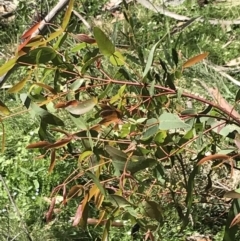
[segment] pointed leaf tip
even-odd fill
[[[101,53],[106,56],[110,56],[114,54],[115,50],[115,47],[111,41],[107,36],[100,28],[96,27],[94,27],[94,31],[93,29],[95,39],[96,39],[97,44]]]

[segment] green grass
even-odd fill
[[[19,240],[27,240],[26,234],[22,233],[21,221],[27,225],[34,240],[76,240],[81,234],[82,240],[94,240],[102,233],[103,227],[91,228],[85,231],[78,227],[74,229],[68,221],[70,216],[74,216],[79,199],[72,203],[58,215],[56,220],[46,226],[44,222],[44,214],[48,209],[48,204],[42,199],[50,194],[53,188],[63,181],[75,168],[75,160],[58,162],[55,170],[50,176],[47,172],[50,161],[49,155],[41,160],[35,159],[39,152],[26,150],[25,147],[31,142],[37,141],[38,126],[39,120],[32,118],[30,114],[21,114],[16,117],[5,119],[4,123],[7,135],[5,152],[0,155],[0,173],[4,178],[17,206],[22,214],[21,218],[17,215],[4,187],[0,181],[0,225],[4,231],[4,235],[13,237],[19,234]],[[141,47],[146,57],[150,49],[159,39],[163,40],[156,53],[158,57],[162,58],[171,53],[171,47],[182,53],[181,63],[202,52],[209,52],[208,60],[217,65],[222,65],[234,58],[239,57],[239,40],[240,28],[236,26],[225,27],[212,25],[206,22],[202,23],[196,22],[182,31],[182,33],[171,36],[165,35],[172,27],[176,25],[176,21],[155,13],[135,4],[129,6],[129,14],[134,22],[134,26],[130,27],[124,21],[111,24],[112,16],[108,13],[100,11],[104,2],[90,1],[77,1],[77,9],[82,12],[88,21],[93,25],[98,15],[102,15],[99,23],[117,45],[129,45],[125,52],[132,57],[139,58],[133,50],[137,46]],[[204,208],[196,204],[192,212],[192,216],[195,222],[195,226],[189,225],[183,232],[179,232],[181,224],[177,213],[167,204],[164,211],[166,222],[161,229],[161,240],[182,240],[195,231],[215,235],[215,240],[222,240],[225,216],[222,223],[217,226],[213,223],[225,210],[220,210],[218,202],[208,222],[204,219],[210,212],[210,207]],[[236,86],[208,67],[203,64],[199,64],[185,71],[184,76],[177,82],[182,89],[210,98],[204,89],[199,84],[199,80],[211,87],[217,86],[223,95],[230,103],[234,103],[234,96],[238,90]],[[20,10],[15,21],[10,26],[2,28],[0,37],[2,50],[6,55],[7,60],[14,51],[10,48],[18,42],[18,36],[25,30],[24,24],[28,24],[28,9],[22,1]],[[191,9],[185,7],[173,8],[177,13],[193,17],[202,15],[207,19],[213,18],[224,19],[239,19],[239,8],[232,9],[220,4],[211,4],[203,8],[195,7]],[[23,109],[20,99],[14,95],[9,95],[3,92],[1,96],[1,101],[10,103],[9,108],[17,112]],[[122,229],[112,228],[112,240],[129,240],[129,233],[132,223]],[[136,62],[136,69],[128,71],[134,76],[142,71]],[[19,81],[19,74],[14,74],[9,82],[13,84]],[[75,28],[76,33],[88,32],[83,26]],[[110,74],[114,74],[115,69],[105,65]],[[184,199],[180,196],[178,202],[183,203]],[[69,130],[73,130],[73,126],[68,125]],[[201,110],[205,106],[196,106]],[[68,45],[75,44],[69,40]],[[234,78],[240,78],[237,73]],[[94,208],[90,208],[94,215]],[[230,44],[224,47],[230,40]],[[5,57],[0,57],[4,61]],[[130,36],[133,32],[134,36]]]

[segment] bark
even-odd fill
[[[58,14],[66,7],[69,2],[69,0],[60,0],[57,4],[47,15],[41,22],[40,26],[39,27],[32,35],[32,37],[33,37],[42,33],[47,27],[49,22],[50,24]]]

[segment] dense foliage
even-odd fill
[[[53,24],[46,34],[30,38],[37,24],[25,33],[15,55],[0,67],[0,76],[14,70],[15,76],[13,83],[1,100],[0,105],[2,131],[1,184],[5,191],[1,202],[4,221],[19,222],[24,231],[18,234],[31,240],[37,240],[34,231],[50,239],[53,235],[57,240],[131,240],[137,240],[143,237],[147,240],[178,240],[185,235],[185,230],[196,230],[218,236],[218,240],[229,241],[239,237],[237,225],[239,209],[239,191],[236,185],[229,184],[230,189],[223,196],[212,193],[213,181],[223,178],[227,179],[237,171],[236,163],[238,159],[240,120],[238,112],[239,91],[236,91],[234,106],[230,104],[211,83],[206,83],[192,78],[193,72],[196,78],[205,77],[213,78],[201,63],[209,63],[206,59],[214,60],[213,55],[208,47],[194,50],[191,57],[185,58],[187,46],[186,35],[182,35],[183,30],[173,31],[168,28],[162,32],[158,27],[168,26],[160,15],[151,15],[152,21],[144,26],[142,19],[135,14],[132,6],[123,1],[122,19],[113,23],[111,28],[97,21],[88,35],[79,26],[79,21],[72,11],[80,4],[71,0],[60,23]],[[18,200],[18,206],[22,207],[21,211],[16,211],[17,220],[5,215],[9,207],[9,202],[18,210],[14,200]],[[13,229],[5,228],[2,235],[7,237],[16,235],[17,225]],[[190,45],[200,37],[196,32],[198,28],[189,31],[188,37],[194,36]],[[146,32],[148,26],[162,34]],[[14,101],[23,103],[16,108]],[[7,185],[11,183],[12,189],[9,193]],[[3,181],[9,175],[8,182]],[[45,231],[51,228],[51,234]],[[19,141],[20,135],[25,137]],[[12,135],[8,136],[10,130]]]

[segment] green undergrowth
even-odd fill
[[[210,67],[215,65],[222,66],[239,55],[239,27],[208,24],[207,19],[239,19],[239,8],[230,9],[223,5],[211,3],[203,8],[185,5],[171,9],[176,13],[192,17],[203,16],[206,21],[193,23],[178,33],[172,34],[173,28],[182,24],[177,21],[152,12],[135,3],[121,6],[120,11],[126,14],[118,21],[111,13],[102,10],[105,2],[75,0],[74,9],[83,15],[94,31],[87,30],[77,17],[68,15],[67,10],[53,22],[59,27],[64,21],[69,23],[62,33],[42,47],[40,54],[33,50],[21,57],[18,64],[27,63],[12,74],[5,85],[15,86],[14,93],[8,93],[5,89],[1,89],[1,120],[4,125],[1,136],[5,138],[5,150],[0,156],[0,173],[3,179],[0,183],[0,235],[9,240],[17,236],[21,240],[29,240],[29,235],[35,240],[140,240],[149,233],[158,240],[184,240],[195,232],[212,236],[215,240],[231,241],[226,236],[233,232],[235,240],[239,238],[236,226],[229,233],[228,228],[233,218],[239,211],[237,205],[232,212],[228,211],[236,205],[208,191],[211,182],[222,180],[229,181],[230,168],[228,166],[210,171],[206,166],[200,167],[196,165],[209,151],[213,154],[221,152],[234,155],[238,150],[236,142],[227,128],[223,134],[210,130],[213,124],[223,118],[227,127],[239,132],[239,125],[226,115],[231,113],[210,105],[215,102],[208,89],[217,87],[223,97],[238,110],[238,87]],[[3,27],[1,42],[2,50],[6,55],[1,57],[1,65],[14,54],[19,37],[28,23],[27,19],[29,6],[21,2],[19,11],[8,32]],[[76,38],[76,34],[86,34],[96,39],[97,43],[80,43]],[[195,65],[184,66],[190,58],[195,56],[199,58]],[[51,203],[50,195],[62,200],[55,202],[54,210],[50,210]],[[86,225],[88,217],[95,218],[100,222],[93,225]],[[124,224],[120,227],[110,227],[115,220]],[[140,228],[139,232],[133,233],[136,222]],[[239,74],[229,72],[234,78],[239,79]],[[183,96],[185,92],[191,93],[194,98]],[[48,211],[54,216],[50,218],[46,215]],[[56,31],[53,27],[47,36]],[[203,119],[196,115],[203,112]],[[209,52],[202,58],[199,54]],[[51,3],[45,11],[55,5]],[[192,107],[187,106],[190,98]],[[122,160],[130,166],[122,165]],[[200,102],[196,96],[205,100]],[[102,225],[100,218],[106,220]],[[28,229],[27,233],[23,231],[24,227]],[[202,62],[206,57],[209,62]],[[73,220],[78,224],[73,227]],[[27,81],[22,82],[27,75]],[[75,178],[68,179],[69,175]],[[16,212],[16,206],[20,213]]]

